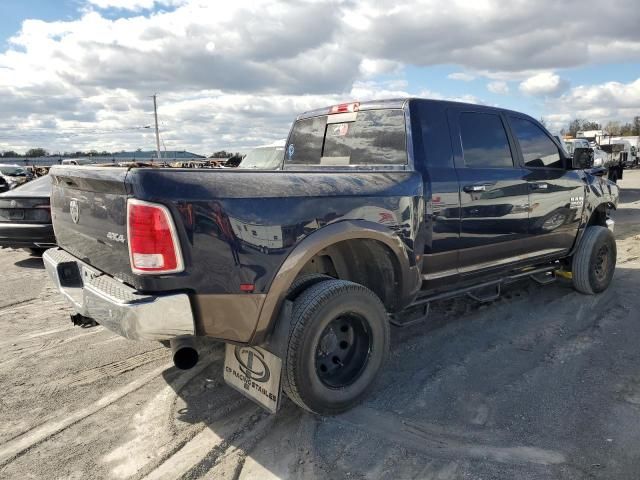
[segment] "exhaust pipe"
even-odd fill
[[[186,370],[193,368],[197,363],[199,359],[199,355],[195,345],[193,337],[187,336],[179,337],[170,340],[170,346],[172,350],[172,358],[177,369]]]

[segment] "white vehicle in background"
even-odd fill
[[[588,140],[591,145],[596,144],[600,144],[606,139],[611,138],[608,132],[604,130],[590,130],[588,131],[578,131],[576,134],[576,138],[584,139]]]
[[[243,169],[252,169],[275,170],[280,169],[284,158],[284,149],[286,141],[285,139],[274,142],[271,144],[257,147],[250,151],[242,160],[238,168]]]
[[[603,158],[600,166],[607,169],[607,178],[615,183],[623,177],[623,169],[631,165],[634,158],[631,153],[631,144],[627,141],[622,140],[618,141],[614,140],[610,134],[604,130],[592,130],[588,131],[578,131],[576,137],[582,139],[586,139],[594,152],[594,167],[595,163],[596,153],[598,150],[604,153],[598,152],[599,158]]]
[[[638,150],[639,136],[619,136],[615,137],[611,135],[605,130],[591,130],[589,131],[577,131],[576,138],[583,138],[588,139],[592,147],[597,146],[612,156],[612,162],[619,161],[623,167],[629,168],[638,165]],[[606,145],[617,145],[608,147]]]
[[[33,179],[33,175],[30,171],[23,167],[19,165],[15,164],[0,164],[0,176],[3,177],[9,189],[13,189]]]
[[[602,140],[602,143],[599,144],[599,147],[611,156],[612,162],[620,164],[624,168],[630,168],[636,164],[636,158],[632,152],[632,146],[630,142],[617,138],[613,138],[609,137]]]
[[[621,136],[611,138],[612,142],[624,145],[624,148],[621,153],[623,157],[624,163],[626,168],[632,168],[638,165],[639,161],[638,156],[638,136]]]
[[[79,157],[81,158],[77,158],[63,159],[61,162],[62,165],[90,165],[96,163],[92,158],[86,157]]]
[[[590,144],[588,140],[583,138],[566,138],[562,140],[564,144],[565,149],[571,156],[576,148],[591,148]]]
[[[602,150],[595,144],[592,145],[586,138],[563,138],[561,141],[567,153],[572,156],[575,149],[578,148],[584,148],[591,149],[593,153],[593,167],[604,167],[608,159],[607,153]]]

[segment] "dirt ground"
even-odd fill
[[[311,478],[532,479],[555,478],[638,479],[640,470],[640,171],[631,171],[622,182],[622,202],[617,212],[618,268],[611,287],[598,297],[575,293],[564,279],[545,287],[526,281],[509,287],[500,300],[482,306],[463,299],[439,304],[428,323],[393,331],[392,355],[379,383],[364,404],[343,415],[330,418],[311,417],[287,401],[276,416],[269,415],[222,383],[222,345],[207,345],[202,362],[192,371],[179,372],[171,365],[170,352],[157,343],[138,343],[124,340],[101,327],[84,329],[70,325],[67,307],[48,282],[40,260],[20,251],[0,250],[0,479],[207,478],[226,479]]]

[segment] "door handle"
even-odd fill
[[[467,193],[480,192],[486,191],[488,186],[491,186],[491,184],[475,184],[471,185],[467,185],[463,187],[463,191]]]
[[[530,183],[530,188],[533,190],[544,190],[548,189],[548,184],[543,182],[541,183]]]

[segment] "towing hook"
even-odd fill
[[[199,359],[199,355],[192,336],[182,336],[170,340],[170,346],[172,350],[172,356],[174,364],[179,370],[187,370],[193,368],[197,363]]]

